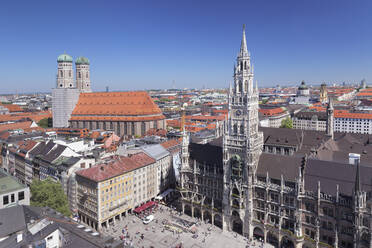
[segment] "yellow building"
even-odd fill
[[[144,153],[140,152],[129,157],[117,156],[112,158],[108,161],[88,169],[77,171],[76,176],[77,186],[78,190],[77,195],[77,204],[79,219],[98,231],[102,227],[106,227],[123,217],[135,207],[134,199],[139,192],[135,192],[134,187],[135,182],[133,176],[135,172],[142,169],[142,167],[151,167],[156,161]]]

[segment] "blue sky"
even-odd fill
[[[233,66],[240,45],[242,24],[246,23],[247,42],[255,69],[255,77],[260,86],[283,85],[304,81],[311,82],[341,82],[360,81],[363,77],[371,84],[372,77],[372,0],[271,0],[213,1],[200,0],[172,1],[152,0],[147,1],[101,0],[79,1],[22,1],[14,0],[0,2],[0,93],[48,91],[55,85],[56,63],[57,56],[65,51],[74,57],[85,56],[91,60],[91,74],[93,89],[99,91],[109,86],[111,90],[130,90],[172,87],[173,79],[177,88],[190,87],[227,87],[232,78]]]

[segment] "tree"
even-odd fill
[[[292,129],[293,127],[293,122],[291,118],[290,117],[286,117],[288,118],[282,120],[280,128],[288,128]]]
[[[63,191],[61,184],[55,182],[48,178],[48,179],[42,181],[38,180],[33,180],[33,181],[30,187],[31,193],[31,206],[43,207],[47,206],[61,213],[66,216],[70,216],[71,214],[68,202],[67,197]]]
[[[48,117],[50,118],[46,118],[42,119],[37,123],[38,125],[39,126],[43,128],[53,127],[52,126],[52,118]]]

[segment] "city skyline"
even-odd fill
[[[262,3],[254,1],[248,3],[236,2],[229,4],[213,3],[178,3],[164,1],[155,3],[143,1],[133,4],[114,1],[108,5],[93,1],[68,4],[56,8],[48,3],[25,3],[20,6],[13,3],[4,3],[1,13],[4,46],[3,59],[0,64],[3,71],[0,77],[2,93],[25,92],[48,92],[55,86],[56,58],[64,52],[76,58],[83,55],[91,60],[92,86],[94,91],[104,91],[107,85],[112,90],[132,90],[162,88],[204,88],[226,88],[232,80],[231,75],[237,52],[236,47],[240,43],[242,23],[246,24],[248,50],[255,62],[255,75],[260,87],[272,86],[278,84],[297,84],[302,80],[309,82],[357,82],[364,78],[369,82],[372,77],[370,70],[372,53],[367,44],[371,44],[372,36],[368,26],[372,19],[368,14],[371,4],[367,1],[359,1],[351,4],[346,1],[315,1],[299,4],[293,1]]]

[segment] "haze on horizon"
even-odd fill
[[[247,43],[255,69],[255,78],[261,87],[279,84],[298,84],[302,79],[309,83],[332,82],[357,82],[365,78],[369,84],[372,80],[372,31],[370,27],[372,20],[372,2],[368,0],[328,0],[299,1],[291,0],[277,1],[273,0],[265,1],[256,0],[248,1],[135,1],[127,3],[119,0],[109,1],[65,1],[61,4],[53,1],[4,1],[0,7],[1,53],[0,94],[16,92],[48,92],[55,86],[56,60],[61,53],[66,52],[74,58],[85,56],[91,61],[92,90],[103,91],[107,85],[112,90],[132,90],[162,88],[172,88],[174,79],[176,88],[225,88],[232,81],[233,67],[240,46],[242,23],[246,24]]]

